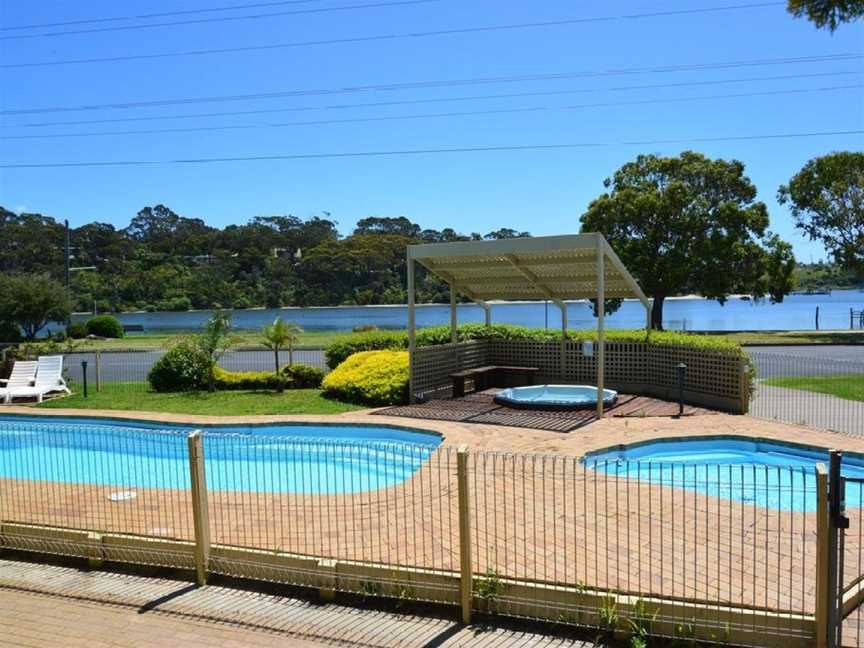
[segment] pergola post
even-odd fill
[[[561,331],[562,329],[561,344],[560,371],[562,382],[566,380],[566,361],[567,341],[568,321],[567,306],[563,299],[559,304],[561,315]]]
[[[653,300],[646,304],[645,303],[646,313],[646,331],[652,331],[652,318]]]
[[[598,341],[596,357],[597,361],[597,419],[602,418],[604,411],[605,356],[605,258],[604,239],[598,235],[597,240],[597,312],[598,316],[597,323]]]
[[[452,345],[458,343],[458,332],[457,309],[457,296],[455,288],[452,283],[450,286],[450,318],[451,340]]]
[[[416,346],[415,323],[415,263],[409,252],[407,260],[408,324],[409,378],[409,403],[415,402],[414,381],[414,366]]]

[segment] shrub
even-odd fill
[[[83,323],[77,322],[76,323],[72,323],[67,326],[66,331],[67,336],[73,339],[81,339],[85,338],[88,334],[87,326]]]
[[[408,353],[404,351],[362,351],[352,355],[324,378],[322,385],[325,394],[350,402],[372,405],[400,404],[407,401],[408,387]]]
[[[210,361],[208,357],[193,340],[182,340],[163,355],[154,365],[148,374],[148,381],[153,389],[158,392],[194,391],[206,387],[210,366]]]
[[[333,370],[353,354],[362,351],[392,349],[390,350],[403,349],[407,346],[407,336],[404,332],[384,331],[376,330],[337,336],[325,350],[325,355],[328,367]]]
[[[354,333],[374,331],[379,330],[378,326],[371,324],[363,324],[354,326],[352,330]]]
[[[108,315],[99,315],[88,320],[85,325],[87,333],[98,337],[111,338],[122,338],[124,334],[123,327],[115,316]]]
[[[229,371],[216,366],[214,370],[215,385],[217,390],[275,390],[291,386],[289,376],[278,376],[271,371],[251,371],[239,372]]]
[[[314,367],[300,364],[296,364],[283,368],[283,374],[291,379],[288,388],[297,389],[319,389],[324,378],[324,372]]]

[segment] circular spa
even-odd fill
[[[589,408],[597,405],[598,395],[598,390],[595,386],[579,385],[551,385],[547,384],[504,389],[493,397],[496,403],[512,407],[520,407],[536,409],[570,409]],[[618,394],[615,390],[604,389],[603,394],[603,401],[605,406],[610,406],[616,401]]]

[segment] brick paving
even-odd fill
[[[188,583],[164,578],[95,571],[0,559],[0,642],[3,646],[94,648],[184,647],[259,648],[281,647],[312,648],[335,645],[380,648],[415,648],[468,646],[504,648],[554,647],[586,648],[589,644],[570,638],[545,634],[528,626],[460,626],[451,619],[431,614],[400,613],[331,604],[319,604],[289,596],[218,586],[195,588]]]

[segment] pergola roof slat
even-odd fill
[[[408,246],[408,257],[420,263],[429,270],[472,300],[485,302],[490,299],[506,299],[510,296],[521,299],[554,300],[596,298],[598,287],[598,266],[603,265],[603,278],[606,290],[611,296],[637,298],[647,307],[649,303],[642,290],[600,234],[586,234],[487,241],[471,241]],[[600,264],[597,259],[601,249],[608,263]]]

